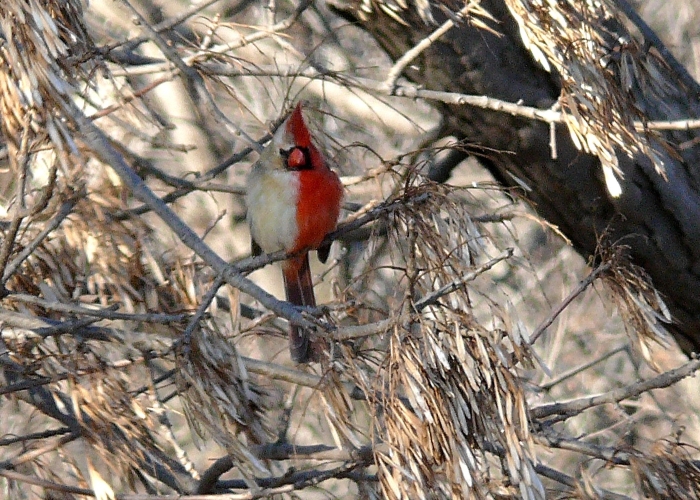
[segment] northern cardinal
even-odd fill
[[[298,306],[316,306],[309,264],[308,250],[318,250],[319,259],[324,262],[328,259],[330,244],[321,246],[325,236],[336,228],[343,194],[343,187],[337,175],[329,167],[322,153],[314,142],[303,115],[303,107],[300,102],[275,133],[270,143],[264,150],[248,176],[247,187],[247,217],[252,239],[252,254],[270,253],[282,250],[294,255],[282,263],[283,274],[287,300]],[[309,332],[293,324],[290,328],[290,351],[292,359],[298,363],[317,361],[324,345],[322,341],[311,342]]]

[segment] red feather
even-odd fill
[[[304,120],[302,112],[302,102],[299,102],[294,109],[287,122],[287,131],[292,134],[295,144],[302,147],[308,147],[312,145],[310,132],[309,132]]]

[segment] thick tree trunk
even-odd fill
[[[669,328],[685,352],[700,351],[700,203],[698,163],[700,149],[695,145],[696,131],[671,132],[663,135],[671,145],[691,145],[677,148],[671,164],[666,165],[667,180],[656,173],[651,162],[639,153],[635,161],[623,153],[619,154],[623,193],[616,199],[609,195],[598,158],[580,151],[575,147],[565,126],[558,125],[556,131],[557,160],[552,159],[549,126],[544,123],[468,106],[442,105],[448,128],[447,132],[489,149],[488,157],[480,159],[498,180],[508,186],[528,186],[522,191],[542,216],[558,226],[580,252],[587,256],[595,254],[602,234],[609,241],[628,246],[633,262],[644,268],[663,297],[675,320]],[[523,45],[516,23],[502,0],[488,0],[480,3],[498,22],[491,25],[502,37],[462,22],[424,52],[405,73],[407,77],[427,89],[482,95],[544,109],[550,108],[560,97],[560,77],[542,69]],[[379,9],[362,21],[349,2],[340,7],[345,15],[360,23],[394,59],[398,58],[433,31],[414,10],[405,10],[400,15],[407,25],[402,25]],[[673,101],[645,102],[647,119],[658,120],[697,116],[698,99],[679,88]],[[438,24],[446,20],[439,9],[432,10]]]

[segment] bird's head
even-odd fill
[[[273,168],[295,171],[311,170],[327,168],[323,156],[315,144],[303,113],[303,104],[299,102],[290,115],[277,130],[263,155],[267,157],[267,165]]]

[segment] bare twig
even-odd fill
[[[190,320],[183,334],[182,338],[176,344],[183,343],[185,356],[189,354],[192,333],[198,326],[206,311],[214,300],[219,289],[224,283],[220,277],[215,280],[215,281],[202,299],[202,300],[195,313]]]
[[[195,71],[184,62],[175,52],[167,42],[163,39],[161,35],[141,14],[138,10],[134,8],[128,0],[121,0],[127,7],[138,21],[138,25],[142,27],[144,31],[148,34],[148,38],[156,44],[161,51],[171,63],[175,65],[188,84],[188,86],[192,84]],[[191,92],[191,95],[196,95],[196,92]]]
[[[580,437],[574,438],[557,435],[553,432],[551,428],[545,427],[536,436],[537,440],[548,447],[559,448],[579,453],[604,460],[608,463],[618,465],[629,465],[629,454],[626,452],[617,448],[599,445],[587,442]]]
[[[700,367],[700,360],[694,359],[680,367],[661,374],[651,379],[646,380],[599,395],[580,398],[569,401],[538,406],[531,409],[531,413],[534,418],[542,419],[552,416],[570,417],[593,407],[612,403],[616,403],[652,390],[669,386],[695,373]]]
[[[59,429],[51,429],[46,431],[38,432],[20,436],[10,437],[0,439],[0,446],[7,446],[15,443],[19,443],[34,440],[41,440],[50,437],[71,433],[71,430],[67,428],[61,428]]]
[[[573,489],[577,489],[578,483],[575,478],[543,464],[537,464],[534,469],[540,474]],[[605,490],[601,489],[599,490],[603,497],[601,498],[608,500],[633,500],[630,497]]]
[[[93,491],[89,489],[74,487],[61,484],[20,473],[12,470],[0,469],[0,475],[9,479],[23,483],[35,485],[50,490],[72,494],[83,495],[94,497],[95,495]]]
[[[214,115],[222,123],[226,123],[234,129],[236,133],[246,139],[251,146],[259,151],[263,148],[236,124],[227,119],[225,115],[221,112],[206,87],[200,74],[180,57],[160,35],[127,0],[122,0],[137,18],[154,42],[169,61],[174,64],[182,77],[188,89],[188,95],[192,98],[205,125],[209,123],[204,118]]]
[[[262,361],[250,358],[242,358],[248,371],[274,379],[288,382],[313,388],[318,388],[322,383],[322,378],[318,376],[298,370],[287,368],[277,364]]]
[[[190,7],[167,19],[160,23],[156,24],[153,28],[158,34],[169,30],[182,23],[191,17],[197,15],[201,11],[221,0],[206,0]],[[145,35],[134,39],[130,39],[117,43],[106,49],[107,53],[113,51],[116,47],[124,45],[136,46],[149,40]],[[238,10],[244,8],[251,3],[251,0],[241,0],[236,6],[230,7],[234,10]]]
[[[386,332],[398,321],[398,318],[389,318],[372,323],[355,326],[346,326],[338,328],[332,335],[332,338],[337,341],[344,341],[371,336]]]
[[[473,271],[429,294],[416,302],[414,306],[416,311],[420,311],[426,307],[434,304],[442,297],[462,288],[468,283],[472,281],[482,274],[487,271],[500,262],[513,256],[513,248],[508,248],[492,259],[478,266]]]
[[[339,478],[345,477],[347,471],[353,470],[362,465],[371,463],[373,456],[373,451],[369,446],[356,450],[344,450],[324,445],[300,446],[278,443],[271,443],[259,446],[253,450],[259,458],[270,460],[286,460],[292,458],[301,458],[318,460],[341,461],[346,461],[346,464],[332,470],[332,475],[327,473],[331,471],[317,471],[291,472],[279,478],[258,478],[256,482],[261,487],[267,488],[276,487],[285,484],[292,484],[297,488],[306,487],[309,482],[316,484],[321,481],[332,477]],[[196,493],[203,493],[213,491],[219,477],[235,466],[235,462],[231,456],[225,456],[215,461],[203,475]],[[243,481],[227,482],[229,487],[248,488],[247,484]]]
[[[41,232],[25,247],[18,254],[6,267],[2,276],[1,284],[4,285],[17,270],[20,266],[42,242],[50,234],[54,231],[71,212],[78,199],[72,199],[63,203],[56,214]]]
[[[302,13],[308,8],[313,0],[302,0],[291,15],[287,18],[268,28],[254,32],[233,42],[213,46],[182,58],[181,59],[184,65],[188,67],[196,63],[199,67],[208,59],[217,55],[229,52],[234,49],[242,47],[263,39],[268,38],[291,27]],[[113,71],[114,76],[133,76],[156,73],[164,71],[169,71],[172,69],[169,63],[154,63]]]
[[[223,172],[228,168],[244,159],[258,148],[247,147],[237,153],[233,154],[216,166],[206,172],[195,181],[190,181],[183,179],[178,180],[179,187],[161,198],[162,203],[169,204],[194,191],[201,189],[200,184],[205,184]],[[132,216],[142,215],[151,211],[152,207],[145,205],[120,212],[115,213],[114,217],[118,220],[126,219]],[[257,142],[261,145],[269,141],[272,136],[269,132]]]
[[[387,92],[391,93],[395,88],[396,82],[404,69],[424,51],[451,29],[455,26],[455,19],[447,19],[441,26],[410,49],[400,58],[393,65],[388,72],[384,84]],[[461,19],[468,15],[470,11],[474,8],[474,4],[470,2],[454,15],[455,17]]]
[[[359,77],[343,75],[327,71],[322,73],[316,68],[309,67],[303,68],[298,67],[262,69],[249,69],[243,70],[215,63],[207,63],[201,68],[209,74],[224,76],[277,76],[281,78],[290,78],[327,81],[347,87],[385,95],[390,95],[412,99],[422,99],[454,105],[467,105],[479,108],[506,113],[515,116],[551,124],[565,124],[562,112],[555,106],[545,109],[533,107],[502,100],[484,95],[477,95],[454,92],[429,90],[406,82],[395,84],[392,92],[388,92],[383,81]],[[700,128],[700,119],[690,118],[681,120],[634,122],[635,129],[640,132],[647,130],[687,130]]]
[[[32,110],[24,116],[23,128],[19,148],[16,152],[16,157],[11,159],[15,163],[17,179],[17,184],[15,196],[15,217],[21,217],[26,216],[26,199],[25,199],[27,184],[27,175],[30,162],[29,148],[30,128],[34,113]],[[3,265],[5,261],[0,261]]]
[[[593,283],[600,274],[608,270],[612,266],[612,262],[608,261],[601,264],[586,277],[555,309],[550,312],[550,313],[534,331],[529,340],[532,346],[542,334],[578,295],[580,295],[589,285]]]
[[[49,301],[32,295],[16,293],[12,293],[8,295],[8,299],[13,300],[20,303],[36,305],[50,311],[56,311],[104,319],[154,323],[178,323],[190,317],[190,313],[171,314],[157,313],[126,313],[115,311],[113,307],[107,308],[92,308],[71,304],[60,303],[53,301]]]
[[[0,462],[0,470],[7,469],[12,469],[17,467],[22,464],[32,461],[44,454],[55,450],[60,447],[78,438],[80,433],[72,432],[61,437],[52,442],[50,442],[26,452],[9,460]]]
[[[342,449],[334,446],[322,445],[316,445],[298,446],[287,443],[269,443],[254,447],[252,451],[261,459],[274,460],[286,460],[294,458],[302,458],[314,460],[345,461],[360,461],[371,462],[375,450],[371,447],[367,446],[356,449]]]
[[[2,322],[4,329],[2,333],[2,338],[15,338],[27,335],[41,338],[68,333],[77,336],[95,340],[106,341],[113,339],[114,335],[112,331],[104,328],[85,328],[91,324],[99,321],[99,318],[84,318],[64,322],[37,317],[0,309],[0,322]],[[14,331],[15,328],[20,331]]]
[[[566,380],[602,362],[619,353],[629,350],[629,345],[625,344],[614,349],[606,353],[599,357],[565,372],[552,380],[539,386],[540,390],[546,391]]]

